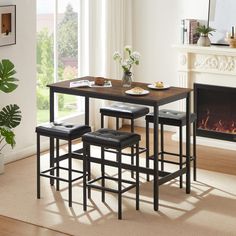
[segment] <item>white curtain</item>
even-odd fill
[[[103,76],[107,78],[117,79],[121,79],[122,75],[122,71],[119,65],[112,58],[114,52],[117,51],[121,52],[126,44],[132,45],[132,0],[81,0],[81,29],[80,46],[81,50],[80,63],[80,76],[90,75],[93,76]],[[107,103],[105,101],[97,100],[93,100],[90,104],[91,111],[90,122],[95,128],[100,128],[100,119],[99,108]]]

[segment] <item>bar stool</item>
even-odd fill
[[[119,128],[119,118],[128,119],[131,121],[131,132],[134,133],[134,123],[135,119],[142,117],[148,114],[149,113],[149,109],[148,107],[133,105],[134,104],[117,103],[112,104],[112,105],[100,108],[101,118],[101,128],[104,128],[104,116],[115,117],[116,119],[116,130],[120,129]],[[134,148],[131,148],[131,153],[121,153],[124,155],[131,156],[131,163],[133,166],[134,162],[134,158],[133,160],[134,152]],[[139,154],[140,154],[146,151],[146,148],[140,147],[139,148]],[[131,172],[132,178],[133,176],[133,172]],[[105,150],[108,151],[110,150]]]
[[[69,207],[73,206],[72,205],[72,184],[73,182],[82,178],[85,172],[73,169],[72,168],[72,158],[81,159],[84,157],[78,154],[75,156],[72,152],[72,141],[79,138],[86,133],[91,132],[91,128],[85,125],[79,126],[69,125],[71,124],[48,123],[50,124],[43,125],[36,127],[37,139],[37,197],[39,200],[41,195],[40,192],[40,177],[46,177],[51,179],[56,180],[56,190],[59,191],[59,181],[68,182],[68,191]],[[40,136],[44,136],[56,139],[56,156],[53,160],[53,166],[48,169],[41,171],[40,154]],[[59,155],[59,139],[68,141],[68,153],[64,155]],[[60,170],[64,170],[68,172],[68,178],[60,177]],[[60,161],[65,160],[66,158],[68,161],[68,168],[60,166]],[[79,174],[79,176],[72,179],[72,172]],[[53,174],[56,169],[56,176]],[[54,163],[56,163],[56,166],[54,166]],[[81,152],[81,150],[78,151]]]
[[[88,188],[88,197],[91,198],[90,188],[101,190],[102,194],[102,202],[105,202],[105,191],[116,193],[118,194],[118,219],[122,219],[122,194],[127,191],[135,187],[136,189],[136,210],[139,210],[139,154],[138,149],[139,147],[140,135],[133,133],[123,132],[110,129],[100,129],[94,132],[87,133],[82,136],[82,139],[84,147],[84,159],[83,164],[84,172],[88,167],[88,176],[84,175],[83,188],[84,186],[84,211],[88,210],[87,209],[87,201],[86,188]],[[136,145],[136,165],[134,166],[129,165],[129,169],[136,172],[136,177],[135,181],[132,181],[122,178],[122,169],[125,169],[122,165],[121,154],[122,149]],[[91,180],[90,165],[91,161],[92,162],[101,164],[101,176]],[[117,161],[112,161],[104,159],[104,148],[111,148],[117,150]],[[118,178],[105,175],[105,165],[109,166],[118,167]],[[90,145],[93,145],[101,147],[101,158],[90,157]],[[115,189],[107,187],[106,186],[105,180],[110,180],[118,182],[118,189]],[[122,186],[122,182],[129,185],[126,187]],[[101,185],[95,184],[96,182],[101,180]]]
[[[179,165],[179,168],[182,169],[182,166],[187,162],[183,162],[183,157],[186,157],[186,155],[183,155],[183,138],[182,127],[187,125],[186,124],[186,114],[187,113],[178,111],[166,109],[163,109],[159,111],[159,123],[161,128],[160,131],[161,138],[160,141],[160,151],[159,155],[162,157],[159,159],[161,162],[161,169],[163,172],[164,168],[164,163],[168,163],[175,164]],[[179,127],[179,153],[174,153],[165,151],[164,148],[164,125],[175,126]],[[190,115],[190,124],[192,124],[193,130],[193,153],[191,157],[191,159],[193,162],[193,167],[194,181],[196,181],[196,121],[197,117],[196,114],[192,113]],[[149,132],[148,134],[149,127],[149,123],[153,123],[154,117],[153,118],[153,113],[149,113],[151,114],[146,115],[146,149],[147,147],[146,156],[146,167],[149,168],[149,160],[153,160],[153,157],[149,157]],[[164,155],[166,154],[171,155],[179,157],[179,162],[169,161],[170,160],[165,160]],[[180,177],[180,188],[182,188],[182,174]],[[147,175],[147,181],[149,181],[149,175]]]

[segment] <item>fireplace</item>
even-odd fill
[[[218,139],[232,141],[236,141],[236,88],[220,86],[216,86],[194,83],[194,103],[195,111],[197,115],[197,135],[200,136]]]

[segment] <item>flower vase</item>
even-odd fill
[[[131,87],[132,81],[132,72],[127,71],[129,72],[124,72],[122,79],[122,86],[125,87]]]

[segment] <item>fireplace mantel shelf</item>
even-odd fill
[[[194,45],[184,45],[178,44],[180,45],[173,45],[173,48],[176,48],[178,51],[187,53],[204,54],[222,55],[227,56],[236,56],[236,48],[231,48],[227,46],[215,46],[205,47]]]
[[[236,48],[231,48],[224,46],[219,46],[203,47],[195,45],[174,45],[173,47],[178,50],[179,54],[179,58],[178,69],[179,72],[191,72],[191,71],[195,72],[226,75],[236,76]]]

